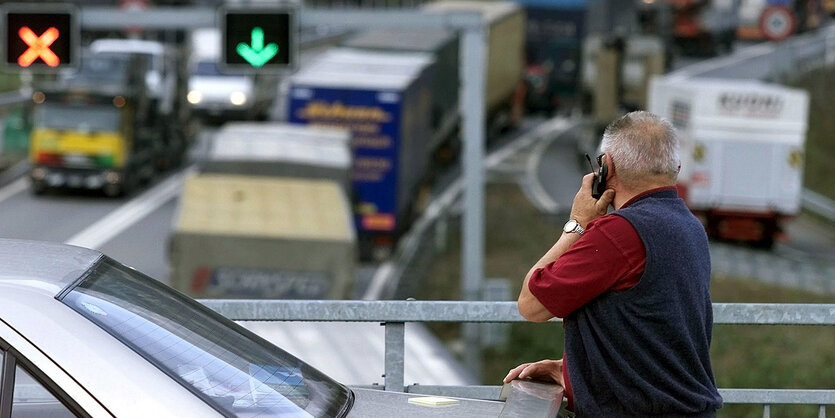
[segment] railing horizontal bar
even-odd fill
[[[713,303],[714,324],[750,324],[799,325],[835,325],[835,304],[784,304],[732,303]]]
[[[826,405],[835,405],[835,390],[810,390],[788,389],[719,389],[720,394],[726,404],[803,404]]]
[[[521,322],[525,319],[519,314],[515,302],[472,302],[450,301],[350,301],[290,300],[200,300],[212,309],[233,320],[326,321],[389,322]]]
[[[301,25],[326,25],[330,27],[355,28],[364,27],[430,29],[459,29],[480,28],[483,24],[481,16],[476,12],[461,11],[442,13],[425,13],[418,10],[375,10],[371,12],[367,10],[346,8],[328,9],[303,8],[298,11]],[[190,29],[217,26],[218,10],[212,7],[156,7],[142,10],[124,9],[108,6],[88,6],[81,9],[81,26],[85,29],[111,29],[129,27],[140,27],[147,30],[163,30]]]
[[[726,404],[795,404],[818,405],[835,405],[835,390],[807,390],[785,389],[718,389]],[[404,392],[431,395],[491,400],[498,400],[502,386],[492,385],[452,386],[440,385],[409,385],[404,388]],[[383,386],[375,386],[367,385],[354,387],[378,389],[382,390]]]
[[[0,107],[16,105],[25,103],[30,101],[31,97],[21,91],[14,91],[0,94]]]
[[[489,400],[499,400],[501,392],[501,386],[486,386],[482,385],[460,386],[424,385],[411,385],[405,387],[405,392],[419,394],[465,398]]]
[[[208,307],[233,320],[250,321],[335,321],[362,322],[521,322],[526,321],[518,312],[516,302],[418,301],[359,301],[307,300],[217,300],[200,300]],[[835,325],[835,304],[766,304],[714,303],[714,324],[831,325]]]

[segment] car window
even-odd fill
[[[73,418],[76,416],[65,406],[48,390],[36,380],[24,369],[18,365],[15,369],[11,414],[11,418]]]
[[[66,305],[107,331],[220,412],[230,416],[334,417],[344,413],[350,405],[351,394],[349,390],[303,362],[193,300],[132,269],[105,257],[89,271],[82,281],[59,296]]]

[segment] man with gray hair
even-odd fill
[[[595,174],[586,175],[572,205],[570,218],[558,240],[527,273],[517,302],[520,313],[528,320],[539,322],[555,317],[563,318],[565,345],[563,359],[523,364],[509,371],[505,383],[517,378],[546,379],[564,386],[569,408],[579,417],[713,417],[722,404],[713,376],[709,354],[712,330],[712,306],[710,298],[710,257],[705,230],[678,196],[675,186],[680,165],[678,140],[673,126],[649,112],[631,112],[610,124],[603,134],[600,163],[608,169],[599,171],[606,189],[598,199],[591,195]],[[607,215],[610,203],[616,211]]]

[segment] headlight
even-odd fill
[[[45,178],[47,173],[45,169],[38,167],[31,169],[31,177],[36,180],[41,180]]]
[[[104,175],[105,179],[106,182],[110,184],[116,184],[120,183],[122,179],[120,173],[113,171],[105,171]]]
[[[230,94],[229,99],[232,104],[236,106],[240,106],[245,104],[247,100],[247,99],[246,95],[242,92],[234,92]]]
[[[192,104],[197,104],[201,102],[203,98],[203,94],[199,91],[193,90],[187,94],[187,101]]]

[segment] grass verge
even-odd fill
[[[724,388],[803,388],[810,389],[831,388],[835,378],[835,327],[793,326],[717,326],[714,332],[712,359],[718,386]],[[518,294],[522,280],[529,267],[550,247],[559,235],[561,221],[542,216],[513,184],[491,184],[486,189],[486,244],[485,277],[501,277],[510,279],[514,295]],[[509,342],[504,346],[487,349],[483,353],[483,381],[487,384],[499,384],[508,370],[521,363],[546,358],[560,358],[563,350],[561,325],[556,323],[538,324],[511,324]],[[796,290],[759,284],[755,282],[731,277],[715,276],[712,283],[712,299],[716,302],[835,303],[835,295],[818,295]],[[416,296],[424,300],[455,300],[459,298],[460,256],[460,234],[452,231],[446,251],[438,256],[428,275],[428,281]],[[724,417],[761,417],[763,412],[760,406],[728,405],[718,415]],[[817,416],[817,407],[773,406],[771,416]],[[460,346],[458,324],[433,324],[432,329],[453,346]]]
[[[12,91],[18,89],[20,86],[20,79],[18,75],[4,72],[0,72],[0,93]]]
[[[804,171],[804,186],[835,200],[835,190],[832,186],[832,179],[835,174],[832,163],[835,159],[835,141],[831,140],[835,132],[835,118],[831,117],[832,110],[835,106],[835,68],[825,68],[812,71],[793,81],[789,85],[808,91],[810,97],[809,118],[806,146],[806,159]]]

